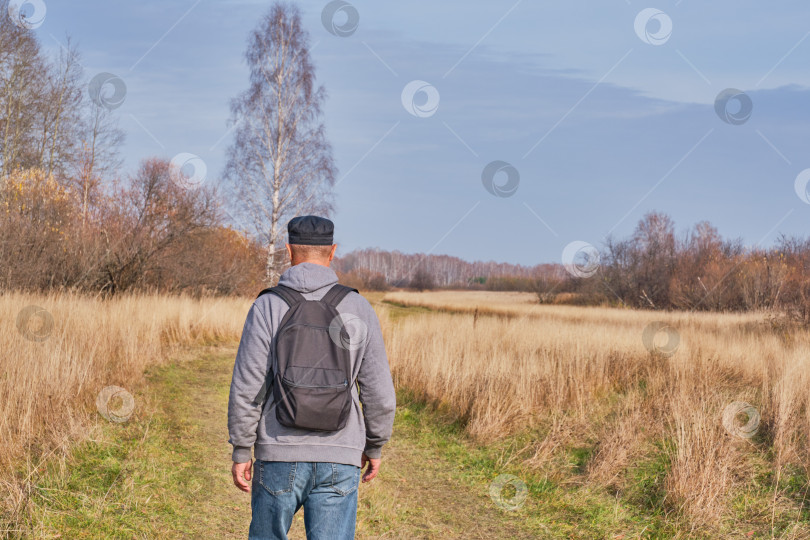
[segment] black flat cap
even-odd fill
[[[316,216],[308,215],[306,216],[297,216],[290,220],[287,227],[289,244],[310,245],[333,245],[333,237],[334,225],[331,220]]]

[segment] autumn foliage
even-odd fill
[[[74,184],[62,182],[40,169],[18,170],[0,180],[0,288],[31,291],[51,290],[100,291],[110,294],[134,290],[199,294],[252,294],[261,287],[263,249],[243,233],[225,225],[215,191],[207,188],[189,188],[166,160],[152,159],[144,162],[133,176],[93,195],[89,205]]]

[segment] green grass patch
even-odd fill
[[[95,439],[76,446],[63,473],[54,464],[41,477],[31,503],[31,509],[39,538],[165,538],[194,537],[197,530],[202,537],[222,537],[216,532],[205,533],[217,519],[210,511],[212,502],[218,512],[235,515],[232,502],[208,498],[211,486],[221,486],[230,479],[228,458],[213,445],[205,417],[191,413],[207,406],[222,407],[222,393],[205,368],[208,360],[204,359],[186,364],[175,363],[155,370],[148,376],[149,382],[136,397],[136,414],[125,423],[117,424],[100,419]],[[200,403],[195,389],[210,384],[217,389],[219,402]],[[219,462],[212,467],[212,451]],[[188,377],[192,370],[196,377]]]
[[[516,511],[537,534],[539,538],[613,538],[624,534],[626,538],[634,537],[655,538],[671,538],[678,532],[674,525],[663,520],[660,512],[645,511],[634,504],[632,500],[587,485],[573,473],[563,482],[551,480],[546,474],[523,466],[520,459],[512,459],[517,449],[525,447],[525,442],[539,435],[526,432],[492,444],[484,445],[473,443],[465,433],[463,424],[459,421],[447,422],[444,416],[422,403],[413,400],[412,393],[398,392],[399,404],[395,434],[412,438],[420,447],[436,449],[443,459],[455,464],[454,475],[458,480],[472,488],[485,489],[501,474],[511,474],[521,479],[528,491],[523,507]],[[567,458],[573,465],[574,473],[584,467],[594,448],[588,446],[569,449]]]
[[[439,311],[423,306],[411,306],[401,303],[394,302],[389,300],[383,300],[380,302],[388,308],[392,321],[406,316],[424,313],[438,312]]]

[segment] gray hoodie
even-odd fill
[[[267,381],[272,381],[274,338],[281,320],[288,309],[287,303],[274,294],[264,294],[254,302],[247,316],[235,362],[229,400],[228,413],[229,442],[233,445],[233,461],[241,464],[250,461],[252,447],[256,459],[267,461],[307,461],[341,463],[360,466],[363,452],[370,458],[380,458],[382,447],[391,436],[395,409],[395,394],[378,317],[368,301],[358,294],[351,292],[336,306],[339,313],[358,317],[369,328],[365,345],[350,351],[353,375],[358,384],[352,387],[353,405],[347,425],[337,432],[315,432],[282,426],[276,418],[271,389],[266,399]],[[291,267],[282,274],[279,283],[300,291],[307,300],[319,299],[339,280],[333,269],[313,263],[302,263]]]

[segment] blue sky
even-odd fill
[[[643,213],[656,209],[672,215],[680,231],[700,220],[710,220],[726,237],[740,237],[749,245],[771,245],[779,232],[804,235],[810,222],[810,206],[798,196],[793,183],[801,171],[810,167],[810,147],[806,144],[810,122],[810,31],[810,3],[795,1],[772,3],[723,0],[709,3],[690,0],[641,3],[636,0],[583,1],[377,2],[351,1],[360,19],[356,32],[343,38],[330,34],[320,20],[326,1],[299,2],[310,37],[319,82],[326,87],[325,121],[340,172],[336,193],[336,238],[340,252],[366,247],[449,254],[472,260],[493,260],[527,264],[561,261],[562,248],[576,240],[600,246],[606,235],[627,236]],[[207,182],[218,183],[228,143],[229,100],[247,86],[247,68],[242,58],[248,33],[271,3],[254,1],[172,0],[51,2],[44,22],[36,31],[45,47],[55,52],[68,34],[79,43],[88,79],[99,72],[110,72],[124,79],[128,92],[118,114],[127,138],[123,153],[127,173],[146,157],[194,153],[208,165]],[[715,97],[728,87],[742,90],[754,104],[750,119],[738,126],[723,122],[715,112]],[[484,188],[481,176],[487,163],[506,161],[520,174],[515,194],[498,198]],[[403,105],[401,92],[413,79],[428,82],[440,97],[434,114],[414,117]],[[636,16],[651,6],[661,13],[636,30]],[[664,37],[661,21],[671,21],[672,32]],[[417,108],[426,95],[416,94]]]

